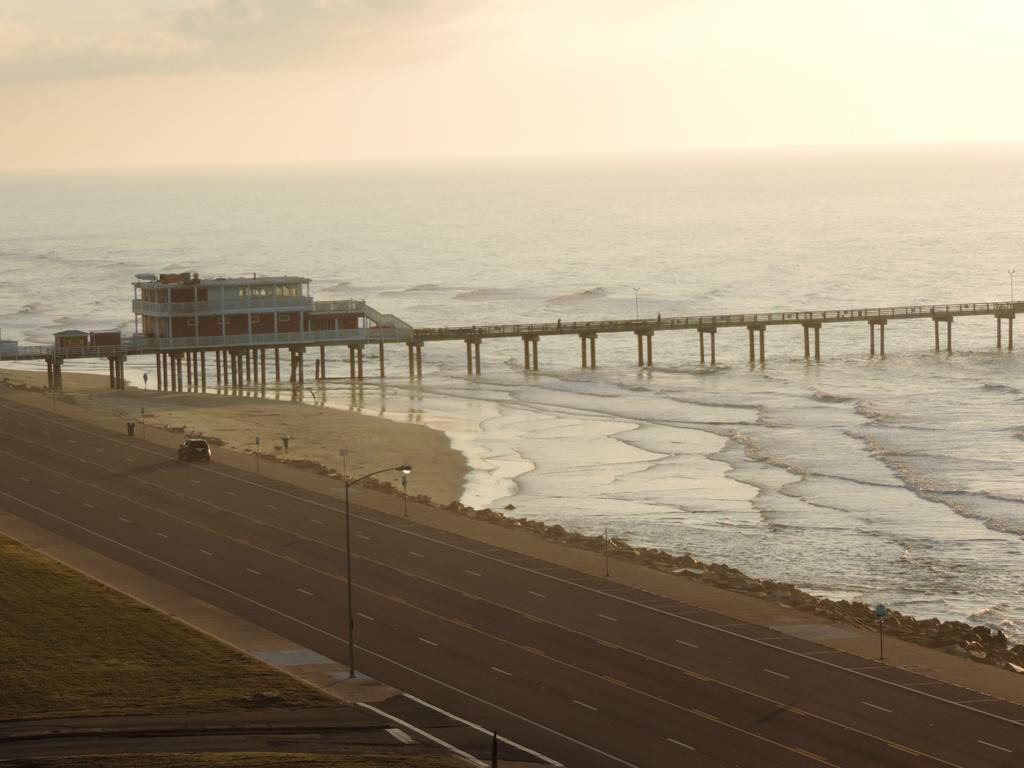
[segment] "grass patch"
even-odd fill
[[[195,766],[210,768],[315,768],[453,768],[464,763],[457,763],[451,758],[381,753],[372,755],[359,754],[343,755],[330,755],[286,753],[166,753],[150,755],[138,754],[77,756],[71,757],[28,759],[18,762],[19,768],[189,768]]]
[[[307,707],[338,706],[333,699],[180,623],[122,595],[5,537],[0,538],[0,720],[95,715],[191,713],[260,708],[268,706]]]

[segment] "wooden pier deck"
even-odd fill
[[[377,327],[343,331],[314,331],[280,334],[160,339],[138,336],[117,347],[56,348],[52,346],[24,347],[0,360],[46,360],[51,388],[60,389],[60,367],[71,359],[106,358],[110,364],[111,387],[124,388],[124,360],[129,356],[152,354],[156,356],[157,388],[176,390],[206,388],[206,353],[214,352],[217,385],[266,385],[267,351],[273,351],[274,380],[281,381],[280,351],[285,348],[290,354],[289,381],[300,388],[304,382],[304,355],[308,347],[319,347],[314,378],[326,378],[325,347],[349,346],[349,377],[364,379],[363,350],[369,344],[379,345],[380,377],[385,375],[384,344],[406,344],[410,378],[422,377],[422,349],[426,343],[461,341],[466,345],[467,375],[481,374],[480,349],[482,340],[519,337],[523,342],[525,369],[538,370],[538,344],[541,337],[576,335],[581,341],[581,366],[596,368],[596,341],[601,334],[633,333],[637,340],[637,365],[653,365],[653,335],[666,331],[695,331],[699,338],[699,363],[716,365],[715,335],[722,329],[746,328],[748,336],[749,363],[766,362],[765,333],[769,326],[798,325],[803,327],[805,359],[821,360],[821,326],[836,323],[865,323],[870,329],[869,353],[885,355],[885,328],[890,321],[929,320],[934,324],[934,350],[952,352],[952,323],[959,316],[992,316],[996,321],[996,347],[1003,347],[1003,320],[1007,321],[1007,348],[1013,350],[1013,323],[1018,308],[1024,309],[1024,302],[967,303],[760,313],[722,314],[539,323],[433,327]]]

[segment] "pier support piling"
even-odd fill
[[[381,379],[385,378],[385,364],[384,343],[379,341],[379,365],[380,377]]]
[[[648,329],[634,331],[637,337],[638,351],[638,367],[653,366],[652,348],[653,344],[653,331]],[[645,358],[645,338],[646,340],[646,361]]]
[[[467,375],[480,375],[481,371],[480,352],[481,340],[477,337],[468,337],[464,339],[466,346],[466,353]]]
[[[752,366],[755,361],[755,331],[758,331],[759,351],[759,360],[761,364],[765,364],[765,332],[766,328],[765,324],[754,324],[746,326],[748,330],[749,352],[749,361]]]
[[[870,355],[874,356],[876,351],[875,340],[875,330],[877,325],[879,333],[879,355],[885,357],[885,328],[887,323],[887,319],[873,319],[868,321],[870,330]]]
[[[538,371],[538,349],[539,335],[535,334],[522,335],[524,346],[524,369]]]
[[[584,369],[588,367],[592,369],[596,367],[596,342],[597,334],[593,332],[588,333],[583,333],[579,334],[581,342],[581,365]],[[588,361],[588,343],[589,345],[589,364]]]

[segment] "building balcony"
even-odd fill
[[[254,311],[305,312],[313,310],[314,304],[312,297],[272,297],[263,299],[256,298],[233,300],[210,300],[206,301],[161,303],[135,299],[132,303],[133,314],[154,317],[189,317],[194,315],[243,314]]]
[[[410,340],[412,334],[409,330],[393,328],[362,328],[358,329],[251,334],[192,337],[159,338],[139,335],[134,336],[130,342],[133,351],[138,352],[197,349],[265,347],[350,343],[391,343]]]

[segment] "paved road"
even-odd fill
[[[1024,710],[1018,706],[505,550],[360,507],[352,515],[358,669],[575,768],[695,766],[1012,766],[1024,765]],[[170,452],[49,413],[11,404],[0,396],[0,506],[332,658],[348,660],[345,640],[344,523],[337,500],[217,464],[181,465]]]

